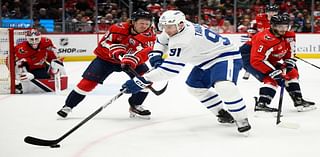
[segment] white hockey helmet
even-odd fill
[[[186,17],[184,13],[178,10],[170,10],[166,11],[160,16],[159,21],[159,29],[162,31],[164,25],[176,25],[176,26],[178,30],[179,33],[182,29],[180,28],[179,30],[179,24],[181,23],[185,23],[186,19]]]
[[[29,30],[26,34],[26,38],[28,42],[32,48],[36,49],[38,46],[40,42],[41,38],[41,34],[38,30],[34,29]]]

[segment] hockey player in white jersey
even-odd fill
[[[167,80],[178,75],[187,62],[194,66],[187,79],[188,91],[194,96],[199,99],[201,103],[211,111],[218,117],[218,121],[231,123],[235,121],[239,132],[246,132],[252,128],[248,121],[245,103],[236,85],[239,72],[242,67],[242,62],[240,54],[238,50],[227,38],[223,37],[204,27],[190,22],[185,19],[185,15],[180,11],[174,10],[170,10],[163,13],[159,20],[159,28],[163,30],[161,34],[157,37],[157,41],[154,47],[154,51],[149,55],[151,65],[158,67],[141,77],[137,77],[126,82],[123,86],[125,93],[135,93],[157,81]],[[168,57],[164,60],[160,57],[167,52]],[[222,108],[224,103],[229,113]],[[231,113],[232,117],[228,114]]]

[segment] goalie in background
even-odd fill
[[[30,29],[26,34],[26,40],[16,45],[14,50],[16,58],[16,93],[20,94],[25,93],[32,93],[51,92],[56,91],[56,88],[59,87],[59,91],[67,88],[67,78],[63,63],[58,57],[55,47],[53,43],[50,39],[45,37],[41,37],[41,33],[35,29]]]

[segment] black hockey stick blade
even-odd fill
[[[46,140],[33,137],[29,136],[25,137],[24,140],[26,143],[34,145],[43,146],[49,146],[53,147],[55,146],[64,139],[83,125],[88,121],[98,114],[99,113],[105,108],[116,100],[121,96],[123,95],[124,91],[122,91],[119,93],[102,106],[98,108],[98,109],[83,120],[67,132],[63,135],[57,139],[55,140]]]
[[[158,91],[153,88],[154,87],[148,86],[148,87],[154,94],[158,96],[159,95],[163,94],[166,90],[168,85],[168,81],[165,86],[160,90],[158,90]]]
[[[61,140],[62,139],[50,140],[46,140],[33,137],[29,136],[28,136],[24,138],[24,141],[29,144],[41,146],[52,146],[58,144]]]
[[[158,91],[154,89],[151,85],[149,86],[146,87],[151,90],[154,94],[158,96],[162,94],[166,91],[168,85],[168,81],[165,86],[165,87],[162,88],[162,89]],[[139,77],[140,76],[135,70],[130,67],[127,69],[128,72],[133,74],[134,76]]]

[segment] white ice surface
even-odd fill
[[[151,93],[144,104],[152,113],[151,120],[138,120],[129,118],[128,110],[127,95],[121,97],[88,122],[62,141],[60,148],[54,148],[35,146],[24,143],[24,137],[29,136],[46,139],[57,139],[117,94],[121,85],[128,78],[122,73],[113,74],[100,86],[75,108],[67,120],[58,119],[56,113],[63,105],[68,94],[81,78],[81,74],[87,66],[89,62],[66,62],[66,67],[69,78],[69,88],[60,95],[55,95],[54,93],[14,95],[0,95],[0,157],[126,157],[212,157],[216,156],[231,157],[299,157],[303,156],[310,157],[320,157],[320,109],[308,112],[297,113],[288,94],[284,94],[282,122],[292,122],[300,124],[300,129],[292,129],[280,128],[275,125],[276,119],[272,117],[256,118],[253,111],[254,101],[253,96],[257,96],[260,83],[252,77],[248,80],[242,80],[243,71],[241,71],[239,79],[239,87],[246,102],[250,121],[252,128],[249,138],[238,134],[235,126],[227,126],[218,124],[214,115],[203,107],[197,100],[187,93],[184,82],[189,68],[185,69],[180,76],[170,81],[169,86],[166,93],[160,96],[156,96]],[[315,101],[319,107],[320,70],[298,60],[298,66],[301,73],[300,82],[305,99]],[[279,89],[271,105],[276,107],[278,102]],[[320,66],[320,60],[308,59],[308,61]],[[165,83],[161,82],[153,85],[158,89]]]

